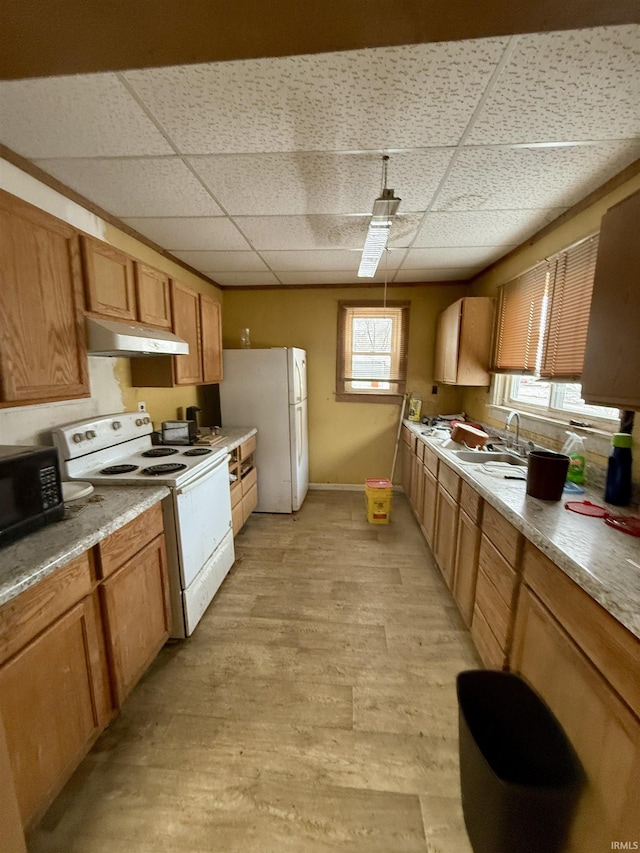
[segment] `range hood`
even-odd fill
[[[157,328],[133,325],[122,322],[90,318],[86,318],[87,336],[87,350],[89,355],[96,356],[134,357],[144,356],[189,354],[189,344],[171,332]]]

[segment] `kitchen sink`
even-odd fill
[[[513,454],[505,452],[493,452],[471,451],[459,450],[461,451],[452,451],[452,454],[461,462],[480,464],[495,462],[507,463],[514,466],[523,467],[527,466],[527,460]]]

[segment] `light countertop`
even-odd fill
[[[28,535],[17,541],[0,548],[0,605],[32,586],[124,525],[169,494],[169,490],[166,486],[151,485],[147,486],[96,486],[92,494],[67,504],[64,518]]]
[[[442,446],[441,440],[422,435],[429,430],[423,425],[405,421],[405,425],[427,445],[509,521],[533,544],[623,625],[640,639],[640,539],[609,527],[602,518],[584,516],[565,509],[565,502],[572,500],[586,500],[607,507],[612,514],[633,514],[633,508],[614,507],[605,503],[601,490],[590,489],[586,484],[584,495],[564,495],[560,502],[548,502],[526,495],[526,481],[503,478],[504,472],[486,473],[479,464],[459,462],[451,450]]]

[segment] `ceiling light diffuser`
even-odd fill
[[[374,277],[380,259],[386,247],[393,219],[398,209],[401,199],[396,197],[393,189],[386,188],[388,155],[383,155],[383,165],[382,189],[379,197],[374,201],[372,214],[358,272],[358,277]]]

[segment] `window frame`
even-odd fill
[[[338,302],[336,356],[336,379],[335,398],[337,402],[381,403],[396,404],[403,399],[406,390],[410,312],[410,300],[389,300],[342,300]],[[347,387],[348,380],[346,379],[347,353],[345,346],[348,338],[346,325],[351,309],[378,309],[382,312],[386,309],[400,309],[400,328],[393,336],[399,338],[396,356],[398,360],[398,378],[391,380],[397,386],[397,390],[386,391],[365,389],[358,391]]]

